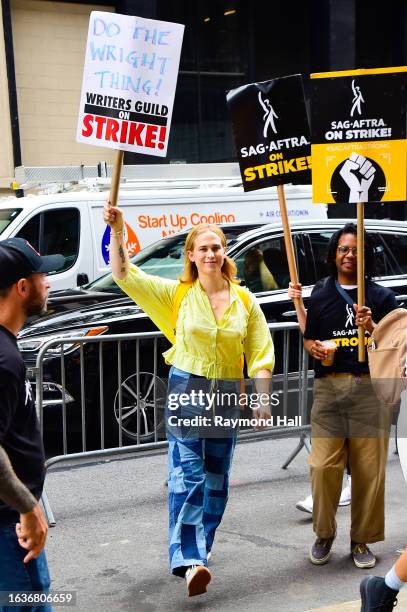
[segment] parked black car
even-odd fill
[[[145,314],[120,290],[108,274],[81,289],[55,292],[50,299],[47,315],[25,327],[19,335],[19,345],[33,383],[38,350],[51,338],[105,334],[123,334],[151,331],[156,328]],[[269,322],[295,321],[295,311],[287,293],[289,274],[282,229],[282,225],[273,224],[252,228],[233,226],[224,228],[229,238],[228,254],[236,261],[239,276],[256,295]],[[81,395],[86,409],[87,432],[100,439],[99,347],[91,342],[83,346],[85,390],[81,387],[80,352],[77,345],[64,345],[65,385],[61,388],[61,346],[53,348],[46,353],[44,364],[44,428],[61,430],[62,393],[65,393],[68,429],[81,425]],[[169,346],[164,338],[158,342],[158,368],[154,377],[154,358],[150,340],[140,342],[139,358],[135,353],[135,343],[122,342],[121,350],[123,367],[122,388],[122,432],[124,441],[135,441],[137,433],[137,411],[142,441],[150,439],[154,432],[152,395],[155,381],[155,400],[161,410],[165,394],[165,380],[168,370],[159,354]],[[377,281],[395,291],[402,306],[407,293],[407,222],[366,220],[366,229],[373,241],[378,272]],[[293,242],[305,305],[315,282],[328,274],[325,261],[329,239],[334,231],[344,225],[348,220],[334,219],[322,221],[301,221],[292,223]],[[133,262],[149,273],[175,279],[183,269],[183,247],[186,231],[164,239],[147,248],[133,258]],[[106,445],[117,445],[119,425],[117,362],[117,348],[107,341],[103,346],[105,426]],[[290,364],[291,370],[297,369],[298,342],[293,342]],[[140,361],[139,393],[137,397],[135,372],[137,357]],[[276,345],[277,371],[282,372],[281,346]]]

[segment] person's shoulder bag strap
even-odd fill
[[[335,280],[335,287],[337,291],[341,296],[352,308],[353,310],[353,304],[355,303],[351,298],[347,292],[342,288],[338,281],[339,280]]]
[[[335,287],[338,292],[352,308],[354,303],[347,292],[342,288],[338,281],[339,280],[335,280]],[[369,285],[369,281],[367,281],[366,284],[365,299],[365,303],[369,303],[370,294]]]
[[[237,292],[248,314],[249,314],[250,310],[250,298],[249,293],[245,288],[240,285],[238,285],[237,287],[236,285]],[[240,367],[243,374],[244,366],[244,355],[242,352],[242,355],[240,359]],[[242,383],[241,386],[241,394],[244,390],[244,382],[242,388]]]
[[[192,286],[192,282],[186,283],[180,282],[177,287],[175,293],[174,297],[173,310],[173,318],[172,322],[174,333],[175,338],[175,331],[180,307],[181,303],[185,296]],[[172,343],[175,344],[175,341]]]
[[[250,297],[248,292],[245,288],[240,285],[236,285],[237,292],[248,314],[250,311]]]

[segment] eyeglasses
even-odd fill
[[[349,253],[351,251],[353,256],[356,256],[357,254],[357,248],[355,247],[350,247],[346,245],[339,245],[337,248],[339,252],[340,253],[345,255]]]

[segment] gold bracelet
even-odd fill
[[[124,234],[123,230],[120,231],[115,232],[111,232],[110,235],[111,236],[123,236]]]

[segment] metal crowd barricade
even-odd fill
[[[59,359],[61,400],[60,405],[62,424],[62,454],[51,457],[46,461],[46,468],[65,462],[79,462],[93,458],[110,458],[120,455],[167,448],[167,440],[159,440],[159,429],[160,417],[158,413],[157,380],[161,380],[158,367],[158,340],[163,337],[161,332],[145,332],[132,334],[88,336],[52,339],[42,346],[37,357],[35,371],[36,403],[42,435],[44,431],[44,411],[47,407],[47,402],[44,398],[44,390],[49,382],[44,379],[44,364],[49,359]],[[298,424],[293,426],[277,425],[265,430],[257,431],[250,429],[239,432],[239,440],[244,440],[298,436],[298,444],[282,467],[285,469],[304,446],[309,451],[308,435],[310,429],[308,415],[309,386],[308,355],[303,349],[302,335],[298,333],[298,323],[271,323],[269,327],[275,343],[279,347],[282,341],[283,353],[282,359],[283,371],[273,375],[273,387],[282,399],[282,418],[289,418],[289,400],[294,397]],[[87,398],[86,361],[85,348],[92,344],[97,345],[98,363],[98,385],[99,448],[88,450],[88,439],[89,429],[87,409]],[[74,349],[79,355],[79,383],[80,393],[75,402],[80,409],[80,429],[81,447],[79,452],[69,452],[68,446],[70,425],[67,405],[72,399],[66,392],[71,392],[66,387],[66,352],[71,353]],[[148,423],[145,410],[146,403],[142,396],[140,385],[140,375],[144,374],[141,362],[140,343],[147,343],[152,346],[152,379],[148,392],[153,392],[149,408],[152,413],[153,432],[151,441],[145,442],[141,440],[140,428],[142,419],[145,427]],[[110,344],[114,345],[110,351],[116,351],[117,375],[117,389],[112,405],[106,405],[104,352]],[[122,347],[124,342],[135,346],[136,361],[134,365],[136,380],[135,391],[127,388],[124,373]],[[107,410],[114,410],[117,399],[117,408],[118,446],[106,448],[105,416]],[[136,413],[136,431],[134,444],[124,444],[123,435],[123,423],[127,416]],[[290,372],[291,355],[289,349],[296,345],[291,341],[291,334],[298,334],[298,370]],[[49,525],[55,525],[55,521],[45,490],[42,499]],[[123,388],[133,397],[134,407],[123,406]],[[55,347],[59,347],[59,355],[55,354]],[[49,354],[50,348],[54,348],[51,358]]]

